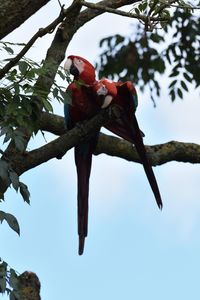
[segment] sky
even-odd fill
[[[20,238],[4,222],[0,227],[0,236],[1,246],[0,257],[20,273],[29,270],[36,272],[41,282],[41,300],[67,299],[72,300],[105,300],[138,299],[142,300],[199,299],[200,251],[200,189],[199,185],[200,167],[192,164],[171,162],[154,168],[164,204],[163,210],[159,211],[141,165],[105,155],[94,156],[90,185],[89,233],[86,240],[85,251],[81,257],[77,253],[78,244],[76,210],[76,173],[73,157],[73,149],[61,160],[54,159],[21,176],[21,180],[27,184],[31,193],[31,206],[24,203],[20,196],[11,189],[7,190],[5,203],[1,203],[1,209],[16,216],[22,229]],[[167,142],[173,140],[200,143],[199,128],[199,94],[191,89],[190,93],[184,95],[184,100],[177,99],[175,103],[171,103],[165,86],[166,78],[160,78],[163,86],[161,96],[157,101],[156,109],[147,95],[139,93],[139,103],[137,118],[141,128],[145,133],[145,143],[149,145]],[[102,15],[80,29],[73,39],[65,56],[72,54],[82,55],[93,63],[98,59],[99,50],[98,43],[102,37],[116,33],[128,34],[131,30],[132,21],[118,16]],[[20,42],[28,41],[38,28],[46,25],[55,18],[59,10],[58,2],[53,0],[5,39]],[[38,61],[45,57],[45,53],[53,36],[49,35],[36,43],[27,56]],[[31,142],[31,147],[37,147],[45,142],[40,135],[36,140]],[[55,112],[63,115],[63,105],[55,103]],[[47,141],[53,138],[47,135]],[[72,1],[65,1],[67,6]],[[4,295],[0,299],[8,299]]]

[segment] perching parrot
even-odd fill
[[[70,55],[65,63],[64,68],[74,76],[74,81],[68,86],[68,90],[72,93],[72,101],[71,105],[65,103],[65,121],[69,130],[78,122],[86,120],[90,118],[103,109],[114,103],[120,106],[123,112],[120,119],[109,123],[105,127],[117,135],[134,144],[143,164],[145,171],[159,207],[162,208],[162,202],[156,180],[151,166],[148,160],[142,137],[142,133],[139,128],[135,115],[135,111],[137,106],[137,96],[136,91],[133,85],[130,81],[124,83],[120,82],[113,82],[105,78],[98,81],[95,78],[95,69],[92,64],[82,57]],[[83,254],[84,246],[84,240],[87,235],[88,225],[88,204],[89,182],[92,160],[92,156],[98,137],[98,132],[88,141],[80,144],[75,147],[75,161],[77,170],[78,192],[78,223],[79,245],[79,255]]]
[[[104,90],[105,99],[109,97],[109,95],[113,95],[113,90],[115,87],[117,91],[115,97],[112,97],[110,103],[118,105],[122,110],[122,112],[119,120],[112,121],[104,126],[115,134],[130,142],[134,144],[142,163],[147,177],[155,197],[158,206],[161,210],[163,206],[159,190],[153,170],[149,162],[143,140],[144,133],[139,129],[139,126],[135,114],[136,109],[138,104],[138,100],[136,90],[132,82],[128,81],[124,83],[122,82],[112,82],[106,78],[100,80],[95,86],[96,93],[98,94],[103,88]]]
[[[96,81],[95,76],[94,67],[86,60],[77,56],[69,56],[65,63],[64,68],[74,75],[74,81],[68,86],[67,90],[71,92],[72,97],[72,101],[71,105],[65,104],[64,108],[66,125],[69,130],[74,127],[76,123],[86,120],[98,113],[102,105],[100,97],[96,96],[93,86]],[[92,154],[95,148],[99,132],[96,132],[88,141],[78,144],[75,148],[75,160],[77,172],[78,196],[77,194],[78,202],[78,223],[79,245],[79,255],[83,254],[84,246],[84,242],[88,229],[88,206],[89,184],[92,160]]]

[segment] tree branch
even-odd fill
[[[94,18],[105,12],[98,9],[89,8],[87,9],[86,9],[82,12],[80,14],[76,22],[76,25],[77,29],[81,27],[88,22]],[[136,0],[117,0],[119,1],[113,0],[104,0],[99,2],[96,4],[103,7],[105,6],[111,8],[116,9],[123,6],[133,4],[140,1]]]
[[[84,122],[81,126],[80,124],[73,129],[65,133],[64,124],[64,118],[46,113],[43,114],[40,121],[41,129],[61,136],[53,141],[20,157],[19,156],[14,159],[17,164],[14,169],[20,174],[49,160],[56,157],[60,158],[70,149],[76,145],[76,144],[89,138],[94,131],[99,129],[103,125],[114,118],[119,117],[120,112],[117,107],[112,106],[109,110],[104,110],[90,120]],[[171,141],[166,143],[150,146],[146,146],[147,153],[153,166],[161,165],[171,161],[195,163],[200,163],[200,145],[192,143],[186,143],[175,141]],[[104,134],[100,132],[98,143],[96,148],[94,154],[98,155],[103,153],[111,156],[115,156],[133,162],[141,163],[134,145],[122,139]]]
[[[175,141],[171,141],[166,143],[150,146],[146,146],[146,149],[150,157],[152,165],[161,165],[171,161],[184,162],[193,163],[197,164],[200,163],[200,145],[193,143],[186,143]],[[104,153],[111,156],[114,156],[125,159],[129,161],[140,163],[140,161],[134,146],[130,143],[117,137],[108,135],[101,133],[99,137],[98,143],[94,154],[97,155]],[[53,114],[43,113],[41,117],[40,124],[42,130],[50,132],[54,134],[59,135],[63,134],[64,130],[64,118]]]
[[[193,143],[186,143],[175,141],[171,141],[166,143],[149,146],[145,146],[151,163],[154,167],[155,166],[161,165],[171,161],[184,162],[196,164],[200,164],[200,145]],[[109,136],[101,133],[94,155],[98,155],[103,153],[111,156],[115,156],[130,161],[134,162],[141,163],[134,146],[126,141],[113,136]]]
[[[142,21],[145,23],[150,22],[154,22],[167,21],[167,19],[165,18],[157,18],[149,16],[143,14],[139,14],[128,12],[127,12],[120,10],[114,9],[107,6],[104,6],[97,3],[97,4],[84,1],[85,0],[82,0],[82,5],[92,9],[101,10],[99,11],[106,12],[116,14],[122,16],[128,17],[130,18],[134,18]]]
[[[56,27],[64,18],[66,14],[64,10],[62,8],[61,11],[59,15],[54,21],[44,28],[40,28],[37,33],[33,35],[33,36],[28,42],[22,50],[13,58],[1,69],[0,70],[0,79],[2,79],[9,70],[23,57],[35,42],[40,36],[40,38],[42,37],[48,33],[52,33]]]
[[[62,135],[51,142],[37,149],[21,154],[17,154],[13,157],[11,162],[12,166],[19,176],[26,171],[39,165],[53,158],[61,159],[66,152],[77,144],[89,139],[94,133],[99,131],[101,127],[110,121],[119,117],[120,112],[120,108],[116,106],[111,107],[102,111],[91,119],[87,121],[77,124],[72,130],[66,131],[64,128],[64,119],[57,116],[55,117],[58,122],[57,127],[54,125],[52,129],[53,132],[62,133]],[[44,126],[42,129],[46,128],[50,129],[49,125],[52,120],[52,116],[50,116],[50,120],[48,120],[48,114],[44,114],[44,117],[40,124]],[[45,124],[45,119],[48,124]]]
[[[76,31],[86,22],[87,22],[96,16],[102,13],[94,10],[88,9],[81,13],[80,12],[82,5],[80,0],[74,0],[71,6],[68,7],[65,11],[66,17],[62,24],[62,27],[58,28],[52,43],[47,52],[47,54],[42,67],[43,71],[41,77],[40,75],[35,85],[35,90],[43,90],[43,97],[47,97],[54,80],[57,70],[60,64],[64,58],[67,47],[73,36]],[[132,1],[128,0],[119,0],[117,1],[111,0],[100,1],[100,4],[108,4],[112,7],[116,8],[128,4],[135,3],[136,0]],[[15,152],[13,143],[8,146],[8,154]],[[27,145],[30,139],[31,134],[26,136]],[[42,107],[39,100],[39,105]],[[37,102],[38,104],[38,99],[35,99]]]
[[[39,76],[35,84],[34,89],[43,91],[43,97],[48,96],[50,90],[57,72],[58,67],[64,58],[66,49],[73,36],[76,31],[74,27],[74,21],[77,17],[81,9],[80,0],[74,0],[72,4],[65,11],[65,21],[64,23],[66,27],[65,30],[66,34],[64,39],[63,36],[63,32],[61,28],[58,29],[52,42],[47,52],[42,68],[42,75]],[[5,155],[9,156],[9,153],[14,153],[18,151],[15,149],[15,145],[11,142],[5,152]],[[36,107],[42,111],[43,106],[39,98],[34,96],[32,100],[36,102]],[[29,141],[32,133],[26,133],[26,143],[25,148]]]
[[[36,12],[42,7],[50,1],[51,0],[21,0],[16,2],[15,0],[0,0],[0,39],[4,38],[7,35],[18,27],[23,23],[31,16]]]

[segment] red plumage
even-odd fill
[[[69,129],[77,123],[89,119],[100,111],[100,109],[108,107],[109,105],[116,104],[121,108],[121,114],[120,119],[108,123],[105,127],[117,135],[134,144],[142,163],[159,208],[162,208],[162,202],[156,179],[149,161],[143,141],[143,134],[139,128],[135,113],[137,106],[137,94],[134,86],[131,81],[124,82],[113,82],[105,78],[98,81],[95,80],[95,70],[91,63],[79,56],[70,55],[65,64],[66,69],[74,76],[74,81],[68,87],[72,95],[72,101],[71,105],[65,104],[65,117]],[[89,141],[80,144],[75,147],[75,159],[77,171],[78,191],[78,223],[79,245],[79,254],[82,255],[84,248],[84,242],[88,229],[88,209],[89,183],[92,161],[92,154],[95,148],[98,136],[97,131]]]

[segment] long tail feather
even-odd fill
[[[88,214],[89,206],[88,202],[89,192],[89,182],[91,170],[92,162],[92,154],[94,150],[97,140],[97,136],[99,135],[95,135],[91,140],[86,143],[81,144],[75,147],[75,160],[77,172],[78,194],[77,199],[78,197],[78,223],[79,245],[79,252],[78,250],[79,255],[82,255],[84,250],[84,242],[88,232]]]
[[[79,255],[83,254],[84,248],[84,240],[87,235],[88,227],[88,206],[89,184],[89,180],[91,168],[92,160],[92,153],[90,150],[89,144],[83,144],[75,147],[75,159],[77,171],[78,194],[78,223],[79,245]]]
[[[153,192],[159,209],[162,209],[163,205],[161,197],[157,183],[153,170],[148,158],[141,133],[138,124],[135,114],[132,117],[132,123],[130,128],[132,129],[133,139],[134,144],[142,162],[145,172]]]
[[[105,126],[107,129],[126,140],[134,144],[142,162],[145,172],[153,192],[158,206],[161,210],[163,205],[162,202],[159,190],[155,176],[152,168],[149,161],[143,141],[143,135],[144,135],[139,128],[137,120],[135,114],[131,114],[131,117],[129,116],[128,118],[126,114],[122,117],[120,124],[118,121],[113,121]],[[129,117],[131,118],[131,120],[129,120]]]

